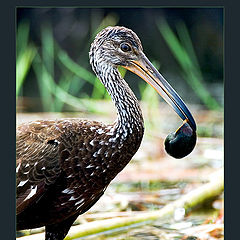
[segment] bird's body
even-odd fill
[[[46,226],[46,240],[63,240],[76,217],[86,211],[100,198],[111,181],[130,161],[140,146],[144,131],[143,117],[137,100],[133,93],[118,71],[116,66],[121,65],[129,69],[130,64],[126,63],[126,59],[134,61],[142,54],[142,47],[139,39],[132,31],[123,27],[108,27],[98,34],[90,49],[90,61],[94,71],[106,88],[114,103],[118,113],[118,117],[114,124],[106,125],[100,122],[77,119],[66,119],[37,121],[23,124],[18,127],[17,134],[17,230]]]
[[[18,173],[17,190],[18,199],[17,200],[17,223],[18,229],[33,228],[55,224],[76,215],[71,224],[79,214],[83,213],[91,207],[101,196],[110,182],[126,165],[131,159],[139,147],[143,134],[143,124],[127,126],[119,128],[117,124],[109,125],[105,125],[101,123],[78,119],[64,119],[53,121],[39,121],[20,125],[18,129],[19,132],[17,142],[17,157],[18,161],[17,168]]]

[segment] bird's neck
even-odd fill
[[[115,126],[117,133],[123,137],[121,138],[126,138],[127,135],[136,133],[139,135],[143,135],[144,124],[143,119],[142,113],[137,99],[132,91],[126,82],[121,76],[117,68],[111,66],[107,67],[107,65],[98,66],[99,71],[96,73],[110,95],[114,103],[117,110],[118,116]]]

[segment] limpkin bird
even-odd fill
[[[127,165],[138,149],[142,140],[144,129],[143,117],[138,101],[129,87],[118,71],[118,66],[122,66],[138,75],[152,86],[174,109],[184,122],[183,128],[175,133],[181,132],[181,137],[175,142],[180,142],[185,136],[194,135],[196,127],[193,117],[184,103],[178,95],[154,67],[144,54],[140,40],[132,30],[119,26],[114,27],[108,27],[98,33],[91,47],[89,55],[92,68],[110,95],[115,105],[118,115],[117,119],[113,124],[107,125],[100,122],[78,119],[43,120],[24,123],[17,127],[17,145],[16,149],[17,163],[16,173],[17,177],[17,198],[16,202],[17,220],[17,230],[27,229],[45,226],[45,240],[63,240],[76,218],[94,205],[103,194],[107,187],[117,174]],[[195,144],[185,141],[178,150],[185,156],[192,150]],[[166,143],[171,146],[172,136]],[[184,151],[184,144],[188,147]]]

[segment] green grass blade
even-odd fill
[[[79,78],[78,76],[74,75],[73,75],[71,79],[71,83],[69,88],[69,92],[73,95],[77,95],[79,93],[86,83],[86,82]]]
[[[71,80],[69,78],[69,74],[65,71],[64,70],[57,85],[66,92],[68,92],[71,84]],[[67,102],[67,98],[66,96],[56,96],[55,105],[55,111],[57,112],[61,112],[63,108],[65,102]],[[58,95],[59,92],[56,88],[56,95]],[[64,99],[63,99],[60,97],[64,97]],[[59,100],[60,99],[62,100]]]
[[[16,41],[16,97],[18,97],[21,88],[23,84],[29,70],[31,66],[32,61],[36,53],[36,48],[31,44],[29,44],[29,22],[25,21],[22,21],[18,26],[17,30]]]
[[[25,21],[21,21],[23,22],[19,23],[17,30],[16,41],[16,55],[18,56],[23,52],[24,52],[28,45],[29,37],[29,22]]]
[[[196,71],[197,69],[200,76],[201,75],[202,80],[203,78],[200,66],[194,49],[190,35],[184,22],[183,21],[179,21],[176,26],[176,29],[182,45],[185,49],[191,59],[192,62],[195,67]]]
[[[92,73],[87,70],[72,60],[65,51],[58,48],[58,51],[57,56],[61,63],[68,69],[73,73],[77,75],[79,77],[83,79],[87,82],[91,84],[94,84],[96,76]]]
[[[81,66],[80,67],[81,69],[78,69],[79,65],[74,62],[67,54],[57,43],[55,40],[55,48],[56,50],[55,54],[56,58],[56,62],[58,66],[62,73],[65,77],[60,79],[59,84],[59,86],[65,90],[66,91],[74,95],[78,94],[86,83],[88,81],[83,81],[81,77],[80,77],[75,73],[82,70]],[[61,83],[61,79],[65,79],[69,83],[67,88],[65,89],[64,84],[65,83]],[[89,77],[96,77],[93,75]],[[86,77],[88,75],[83,75]]]
[[[201,72],[199,66],[194,64],[197,60],[192,60],[189,54],[186,50],[182,45],[178,39],[165,20],[162,19],[161,21],[157,23],[157,26],[161,34],[166,42],[172,53],[178,62],[182,69],[185,77],[185,79],[205,105],[210,109],[216,110],[221,109],[221,108],[217,101],[212,97],[203,84],[203,80]],[[193,48],[188,50],[189,51],[193,51]]]
[[[60,62],[70,71],[75,74],[82,79],[89,83],[93,86],[92,96],[94,99],[105,98],[109,98],[104,87],[99,80],[95,75],[76,63],[69,57],[67,53],[59,48],[58,47],[58,52],[57,56]],[[77,87],[76,83],[75,86]]]
[[[23,84],[29,70],[31,66],[33,60],[36,54],[36,49],[34,46],[30,45],[24,49],[26,50],[20,54],[17,58],[16,63],[16,97],[20,96],[19,95],[20,90]]]
[[[95,107],[93,103],[92,105],[91,102],[83,100],[73,96],[57,85],[50,74],[49,74],[40,57],[39,54],[36,57],[36,61],[33,62],[33,67],[36,74],[37,78],[42,78],[43,75],[45,78],[45,85],[48,91],[61,101],[71,106],[76,109],[83,111],[93,112],[98,113],[102,113],[102,111]]]
[[[42,25],[41,30],[42,53],[42,76],[39,80],[39,87],[41,94],[42,98],[41,98],[43,106],[44,111],[55,111],[55,100],[50,92],[48,88],[49,80],[49,74],[50,74],[53,79],[54,79],[54,43],[53,39],[51,26],[48,26],[50,25],[46,23]],[[46,66],[48,73],[50,73],[46,75],[46,71],[43,70],[44,66]]]

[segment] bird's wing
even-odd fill
[[[55,126],[53,121],[38,121],[20,125],[17,129],[16,154],[17,161],[16,172],[16,189],[17,197],[16,204],[17,214],[21,212],[26,208],[43,196],[49,186],[55,182],[61,171],[58,153],[59,149],[59,144],[58,139],[61,133]]]

